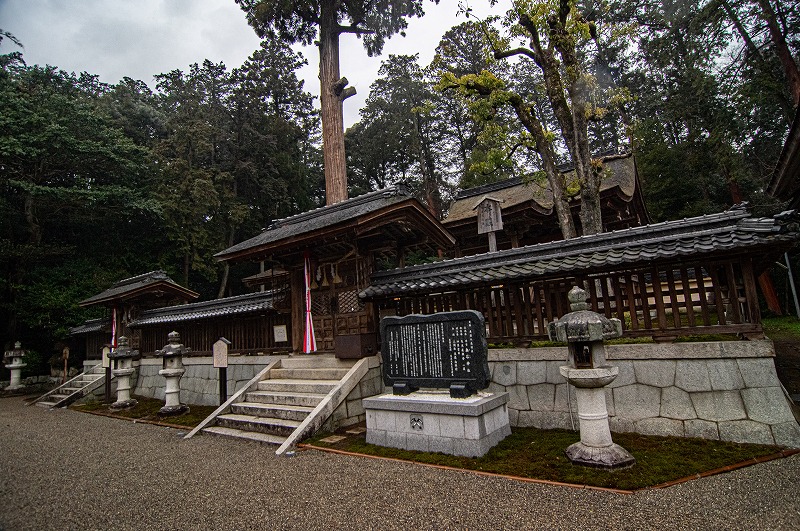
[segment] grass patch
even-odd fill
[[[785,316],[781,317],[762,318],[762,325],[765,333],[770,339],[786,341],[796,341],[800,342],[800,320],[792,316]]]
[[[108,404],[98,401],[70,406],[74,410],[127,418],[137,420],[143,420],[190,427],[195,427],[217,408],[216,406],[190,405],[188,412],[178,416],[163,416],[159,414],[159,409],[165,405],[163,401],[147,397],[133,396],[138,402],[136,406],[130,409],[119,411],[110,409]]]
[[[698,439],[646,436],[633,433],[614,434],[614,441],[629,451],[636,459],[636,464],[628,469],[609,472],[571,464],[564,454],[565,448],[580,439],[578,433],[565,430],[541,430],[530,428],[514,428],[511,435],[480,458],[469,458],[436,453],[409,451],[366,444],[364,435],[350,435],[341,430],[336,434],[348,436],[345,440],[332,444],[319,442],[329,434],[319,434],[306,441],[317,446],[337,449],[357,453],[501,474],[560,482],[629,490],[645,488],[776,453],[781,449],[775,446],[744,444]]]

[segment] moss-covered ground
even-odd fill
[[[139,402],[132,408],[124,410],[114,410],[109,408],[109,404],[97,401],[69,406],[75,410],[116,417],[120,417],[135,420],[142,420],[150,422],[176,426],[195,427],[218,407],[216,406],[189,405],[189,411],[178,416],[164,416],[159,414],[160,408],[164,406],[164,401],[156,399],[138,396],[133,396]]]
[[[305,442],[310,445],[369,455],[533,479],[626,490],[635,490],[655,486],[746,462],[755,463],[754,459],[763,458],[781,452],[780,447],[683,438],[646,436],[632,433],[613,434],[614,441],[629,451],[636,459],[636,464],[629,469],[609,471],[574,465],[565,457],[564,450],[579,439],[579,433],[565,430],[541,430],[530,428],[514,428],[511,435],[480,458],[467,458],[436,453],[409,451],[366,444],[364,434],[349,434],[344,429],[336,433],[347,437],[338,443],[327,443],[320,441],[331,434],[318,434]]]

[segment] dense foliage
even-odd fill
[[[228,283],[228,269],[214,260],[213,254],[258,232],[275,219],[318,206],[323,199],[318,117],[312,99],[294,73],[305,60],[282,43],[266,42],[240,67],[232,71],[208,61],[156,76],[155,92],[143,82],[126,78],[116,85],[103,84],[91,74],[75,75],[50,66],[27,66],[19,52],[3,56],[0,83],[0,258],[2,298],[0,304],[3,345],[20,339],[26,347],[49,353],[68,331],[93,313],[79,309],[75,303],[98,292],[117,280],[161,267],[181,283],[210,298],[241,290],[241,283]]]

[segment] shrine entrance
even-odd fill
[[[368,333],[373,327],[369,325],[372,318],[366,306],[357,296],[364,283],[364,273],[368,273],[363,266],[363,259],[356,258],[335,263],[317,265],[314,272],[311,289],[312,314],[317,345],[319,352],[334,352],[336,336]]]

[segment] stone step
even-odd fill
[[[48,401],[39,401],[41,402],[36,402],[36,405],[40,407],[46,408],[50,408],[56,405],[56,402]]]
[[[245,400],[249,403],[257,403],[281,405],[292,405],[299,406],[316,407],[326,395],[322,394],[295,392],[296,393],[288,392],[254,391],[245,394]]]
[[[227,414],[219,415],[216,419],[217,426],[222,427],[232,428],[244,431],[252,431],[287,437],[300,425],[299,421],[275,418],[264,418],[251,415],[235,414],[231,413]]]
[[[353,367],[358,360],[341,360],[332,355],[296,355],[288,358],[280,359],[280,368],[344,368],[348,369]]]
[[[322,394],[328,394],[339,382],[339,380],[315,380],[293,379],[269,379],[258,382],[258,391],[292,392]]]
[[[59,389],[60,393],[63,394],[70,395],[83,389],[83,387],[63,387]]]
[[[314,408],[306,406],[254,403],[243,402],[231,404],[231,411],[233,414],[246,415],[265,418],[274,418],[298,421],[303,421]]]
[[[53,394],[48,397],[51,401],[55,402],[59,402],[62,400],[69,398],[72,395],[70,395]]]
[[[233,428],[214,426],[203,429],[202,433],[211,435],[252,441],[264,444],[279,445],[283,444],[286,438],[270,434],[255,432],[245,431]]]
[[[279,368],[270,370],[270,379],[290,379],[313,380],[340,380],[346,375],[349,370],[348,368]]]

